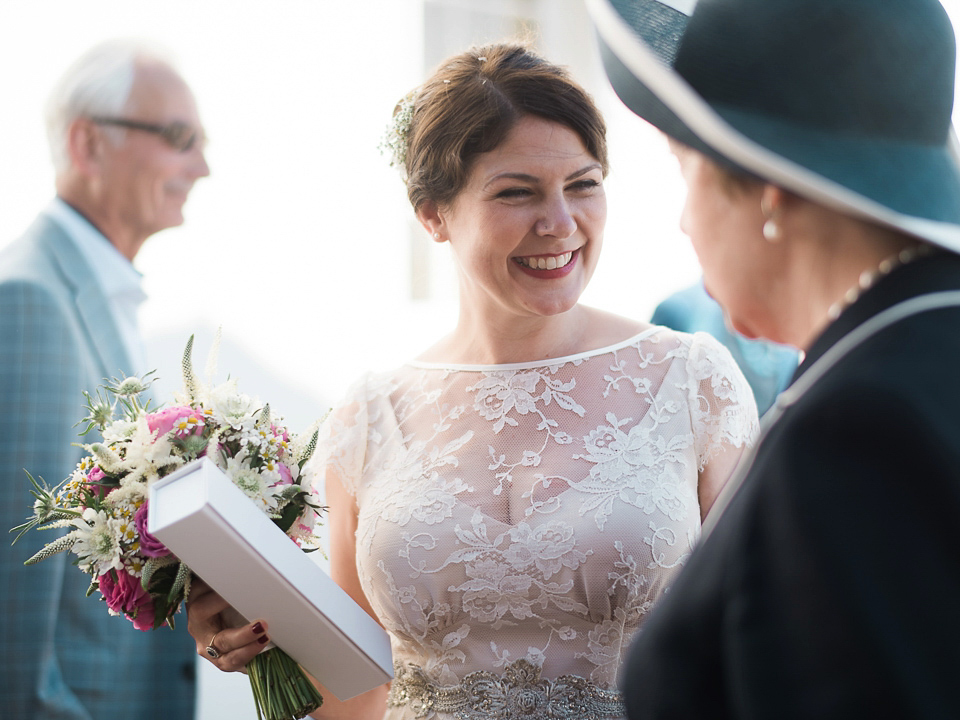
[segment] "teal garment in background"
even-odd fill
[[[0,608],[3,614],[3,646],[0,655],[0,717],[12,720],[189,720],[194,716],[196,645],[186,632],[186,615],[181,615],[175,631],[165,628],[149,632],[137,631],[126,618],[110,616],[98,593],[85,597],[91,578],[72,565],[75,555],[63,553],[27,568],[23,562],[56,536],[56,531],[31,531],[12,547],[7,539],[0,543]],[[70,474],[84,451],[71,444],[80,441],[75,423],[84,415],[82,391],[94,392],[104,379],[131,373],[131,364],[107,301],[91,269],[72,240],[54,221],[42,214],[24,236],[0,252],[0,516],[0,531],[22,523],[33,505],[25,469],[54,486]]]
[[[728,348],[753,390],[759,415],[763,415],[773,403],[778,395],[789,383],[798,366],[799,352],[794,348],[763,340],[752,340],[730,330],[726,325],[721,307],[707,293],[701,281],[697,284],[673,294],[657,306],[651,319],[652,323],[683,332],[706,331]]]

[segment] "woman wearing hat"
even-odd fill
[[[951,152],[955,35],[937,0],[589,0],[608,76],[625,105],[668,135],[689,191],[681,222],[702,263],[707,290],[722,304],[732,325],[745,334],[797,345],[806,355],[791,384],[763,421],[761,439],[714,505],[704,524],[704,541],[639,636],[621,679],[631,718],[753,717],[757,718],[960,717],[960,538],[960,176]]]

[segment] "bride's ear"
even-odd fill
[[[422,203],[416,214],[419,221],[432,239],[437,242],[444,242],[448,239],[445,235],[445,225],[443,217],[437,205],[434,201],[428,200]]]

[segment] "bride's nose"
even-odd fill
[[[577,224],[571,212],[566,198],[560,197],[550,199],[544,203],[541,215],[536,222],[534,228],[537,235],[545,237],[551,237],[566,238],[573,234],[577,228]]]

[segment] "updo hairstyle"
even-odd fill
[[[416,92],[404,163],[409,199],[416,211],[426,201],[433,201],[439,208],[448,207],[465,186],[474,157],[497,147],[521,118],[529,114],[564,125],[579,136],[588,152],[600,162],[605,177],[608,170],[605,124],[591,97],[571,78],[566,70],[545,60],[521,43],[496,43],[472,48],[447,60]]]

